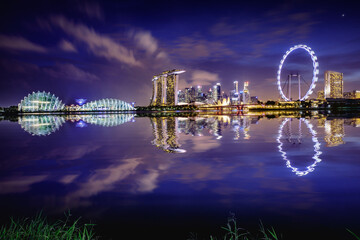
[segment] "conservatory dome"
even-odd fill
[[[102,99],[95,101],[89,102],[81,106],[80,110],[83,111],[122,111],[135,110],[135,108],[130,104],[121,100],[117,99]]]
[[[48,112],[59,111],[64,110],[65,106],[59,98],[49,92],[47,94],[44,90],[43,92],[37,91],[39,92],[34,92],[25,97],[18,105],[18,110],[21,112]]]

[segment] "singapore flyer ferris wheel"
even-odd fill
[[[277,74],[277,85],[281,98],[286,101],[292,101],[291,88],[292,90],[292,78],[296,76],[298,85],[297,89],[298,93],[298,100],[302,101],[305,100],[312,94],[318,80],[319,69],[319,65],[317,61],[317,58],[313,50],[309,47],[305,45],[295,45],[288,50],[283,56],[282,60],[280,62],[279,68]],[[311,84],[308,84],[302,77],[299,73],[295,74],[289,74],[287,79],[282,79],[281,77],[282,69],[286,59],[291,53],[297,49],[301,49],[306,51],[310,55],[312,62],[313,69],[312,70],[312,79]],[[303,88],[307,89],[305,91],[301,91],[305,89]]]

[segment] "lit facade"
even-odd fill
[[[83,105],[79,108],[79,111],[128,111],[135,110],[135,108],[130,104],[120,100],[116,99],[100,99],[102,100],[92,101],[87,103]]]
[[[359,99],[360,97],[360,91],[356,90],[354,90],[350,92],[344,92],[344,96],[343,97],[347,99]]]
[[[325,98],[343,98],[343,73],[336,72],[332,71],[326,71],[325,74],[325,85],[324,92]]]
[[[221,101],[221,85],[222,84],[218,83],[212,88],[214,88],[213,93],[213,99],[216,104],[220,99]]]
[[[325,99],[324,90],[321,90],[317,92],[317,98],[318,100],[322,100]]]
[[[250,94],[248,88],[249,82],[247,81],[245,82],[244,83],[243,96],[242,100],[243,104],[249,104],[250,102]]]
[[[50,112],[61,111],[65,109],[65,106],[59,98],[48,92],[47,94],[44,90],[43,92],[37,91],[39,92],[34,92],[25,97],[18,105],[18,111],[21,112]]]
[[[175,70],[165,71],[161,74],[153,77],[152,81],[153,83],[153,89],[151,101],[150,105],[153,106],[170,106],[177,105],[178,103],[178,79],[179,79],[178,75],[186,71],[182,70]]]

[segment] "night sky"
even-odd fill
[[[186,73],[180,75],[180,88],[201,85],[209,87],[219,81],[226,92],[232,89],[232,84],[236,79],[241,86],[244,81],[249,81],[250,95],[258,95],[260,100],[278,99],[279,95],[276,84],[276,72],[283,54],[293,45],[306,44],[314,50],[318,58],[320,71],[318,84],[314,93],[323,88],[325,70],[331,70],[344,73],[344,91],[360,90],[360,15],[355,1],[328,1],[324,3],[313,1],[240,1],[234,3],[222,1],[64,1],[11,1],[1,2],[0,14],[0,106],[16,105],[24,96],[33,91],[44,90],[53,93],[68,104],[75,103],[74,98],[86,98],[90,100],[105,98],[116,98],[141,105],[148,105],[152,90],[152,76],[171,69],[185,69]],[[312,72],[310,58],[303,52],[294,53],[287,63],[288,70],[304,72],[304,76]]]

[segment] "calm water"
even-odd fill
[[[141,117],[134,115],[76,115],[70,116],[26,116],[10,121],[0,121],[0,200],[1,222],[7,222],[10,216],[32,216],[42,209],[49,218],[60,218],[69,208],[74,215],[97,224],[96,231],[106,239],[185,239],[193,232],[197,233],[199,239],[209,239],[210,234],[216,235],[222,233],[220,227],[225,225],[230,212],[234,213],[241,226],[252,231],[258,229],[259,219],[267,226],[272,226],[287,239],[354,239],[345,231],[347,227],[360,235],[360,118],[353,117],[315,116],[304,118],[289,115],[280,117],[252,116],[205,115],[189,117]]]

